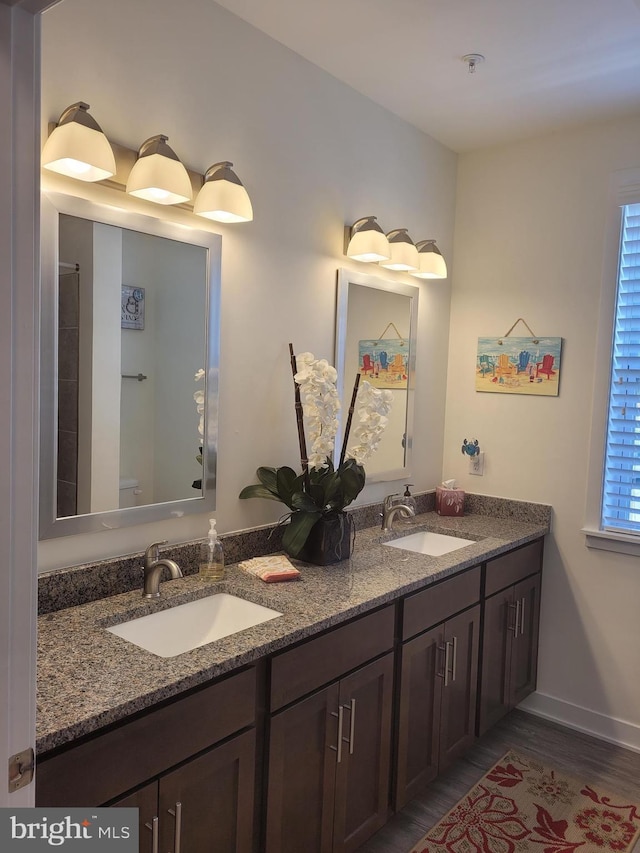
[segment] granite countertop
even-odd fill
[[[140,591],[128,592],[44,615],[38,619],[38,689],[36,747],[39,755],[231,671],[427,585],[548,533],[549,525],[541,521],[529,522],[474,514],[448,519],[431,512],[417,516],[412,522],[384,535],[377,526],[359,530],[351,559],[324,568],[300,563],[301,580],[268,585],[231,564],[224,582],[206,582],[195,576],[161,583],[162,598],[154,603],[141,600]],[[280,611],[283,616],[172,658],[160,658],[105,630],[108,626],[223,590]],[[441,557],[432,557],[382,545],[386,541],[426,529],[479,541]]]

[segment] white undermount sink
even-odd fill
[[[420,531],[385,543],[388,546],[416,552],[430,556],[440,556],[475,543],[476,541],[437,533],[429,531]]]
[[[175,656],[283,615],[277,611],[226,593],[218,593],[107,628],[109,632],[121,637],[158,656],[166,658]]]

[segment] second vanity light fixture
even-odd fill
[[[126,186],[126,192],[131,195],[160,204],[167,205],[183,203],[192,200],[192,187],[188,172],[171,147],[167,143],[169,137],[159,134],[148,138],[140,147],[137,159],[129,175]]]
[[[252,205],[246,190],[228,160],[211,165],[204,176],[188,171],[168,143],[168,137],[161,133],[149,138],[141,145],[124,187],[121,183],[110,183],[131,195],[162,205],[189,204],[194,196],[193,186],[200,184],[193,207],[194,214],[225,223],[247,222],[253,219]],[[134,152],[119,146],[112,147],[99,125],[88,112],[90,105],[79,101],[64,111],[45,144],[42,154],[43,167],[70,177],[95,182],[112,178],[118,171],[115,154],[119,154],[120,168],[134,157]]]
[[[414,244],[405,228],[396,229],[385,234],[374,216],[368,216],[357,220],[351,227],[345,229],[348,239],[346,254],[349,258],[369,263],[376,262],[388,269],[407,272],[415,277],[443,279],[447,277],[447,269],[445,261],[434,240],[424,240]]]

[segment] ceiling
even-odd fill
[[[555,129],[640,112],[640,0],[216,0],[221,5],[366,96],[458,152],[537,135]],[[486,56],[472,75],[462,57],[472,52]]]

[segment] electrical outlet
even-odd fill
[[[484,451],[480,451],[479,453],[474,456],[469,458],[469,472],[470,474],[482,476],[484,473],[484,459],[485,455]]]

